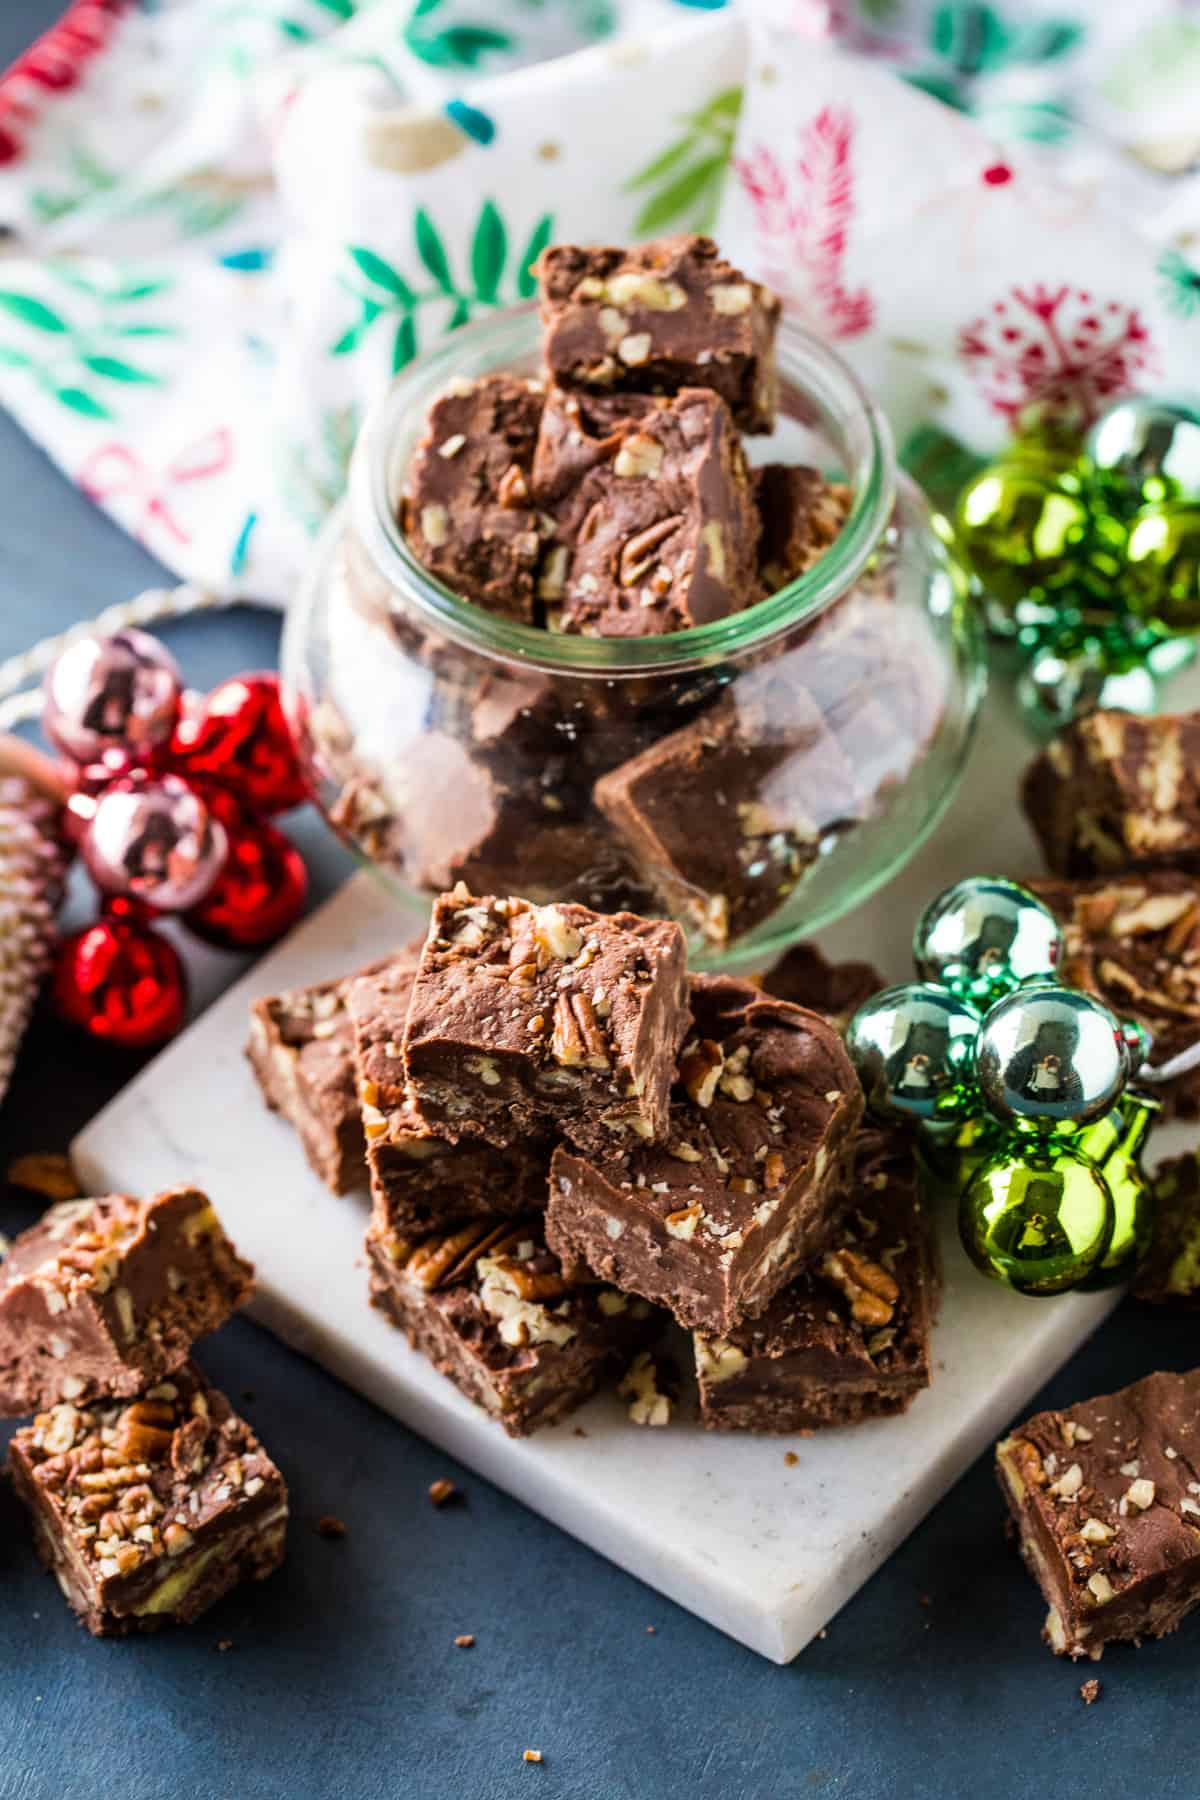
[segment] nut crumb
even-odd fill
[[[646,1632],[649,1635],[656,1635],[656,1627],[652,1625],[647,1625]]]
[[[528,1748],[523,1751],[523,1760],[527,1763],[542,1763],[543,1759],[542,1753],[538,1750]]]
[[[460,1497],[459,1491],[454,1483],[446,1478],[440,1478],[431,1484],[428,1491],[429,1500],[436,1507],[440,1508]]]
[[[797,1465],[799,1459],[796,1452],[788,1450],[784,1455],[784,1461],[785,1465],[791,1467]]]
[[[49,1152],[34,1152],[16,1157],[7,1167],[5,1178],[8,1184],[51,1201],[65,1201],[77,1198],[82,1194],[81,1184],[69,1157],[64,1154]]]
[[[474,1634],[460,1634],[453,1639],[455,1647],[466,1649],[474,1647],[476,1642]]]
[[[316,1529],[317,1533],[324,1538],[331,1539],[342,1539],[346,1534],[346,1527],[343,1521],[337,1515],[327,1514],[322,1516],[317,1520]]]
[[[223,1653],[227,1652],[233,1648],[233,1640],[226,1638],[218,1641],[216,1647],[219,1653]]]
[[[1090,1706],[1099,1698],[1101,1691],[1100,1683],[1095,1677],[1083,1682],[1079,1690],[1080,1696],[1086,1705]]]

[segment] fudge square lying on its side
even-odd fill
[[[439,1233],[415,1245],[389,1229],[377,1206],[367,1233],[371,1299],[427,1358],[471,1400],[493,1416],[510,1436],[523,1436],[566,1415],[590,1395],[605,1376],[618,1373],[629,1358],[657,1335],[663,1321],[646,1302],[607,1288],[573,1282],[543,1243],[541,1220],[493,1223],[478,1221],[454,1233]]]
[[[1043,1635],[1055,1653],[1098,1659],[1106,1643],[1162,1636],[1176,1627],[1200,1597],[1200,1370],[1182,1374],[1156,1373],[1114,1394],[1037,1415],[996,1446],[998,1474],[1018,1531],[1022,1553],[1049,1606]]]
[[[13,1436],[8,1463],[17,1494],[31,1510],[38,1553],[85,1627],[96,1636],[121,1635],[192,1621],[236,1584],[269,1575],[283,1560],[289,1500],[284,1479],[250,1428],[193,1365],[185,1365],[137,1400],[98,1400],[89,1407],[58,1403]]]
[[[1151,1180],[1154,1218],[1151,1246],[1134,1284],[1133,1293],[1137,1299],[1152,1303],[1172,1304],[1187,1308],[1200,1304],[1200,1152],[1191,1151],[1161,1163]]]
[[[759,1319],[739,1324],[726,1337],[693,1336],[702,1420],[707,1428],[767,1432],[794,1432],[904,1412],[931,1380],[930,1333],[938,1285],[936,1251],[930,1219],[922,1204],[916,1156],[911,1139],[903,1133],[866,1128],[856,1140],[849,1209],[834,1238],[834,1247],[778,1294]]]
[[[681,1324],[717,1337],[728,1334],[743,1316],[760,1313],[806,1261],[826,1248],[845,1208],[848,1153],[864,1107],[860,1088],[837,1031],[817,1015],[765,997],[746,981],[697,975],[691,985],[696,1032],[683,1049],[666,1142],[593,1159],[561,1145],[552,1159],[546,1240],[567,1265],[583,1261],[604,1281],[668,1307]]]
[[[665,1133],[675,1058],[690,1024],[683,934],[678,925],[623,914],[599,915],[577,904],[534,906],[519,898],[475,898],[461,886],[435,901],[431,926],[412,994],[403,1047],[407,1081],[423,1113],[437,1130],[455,1140],[470,1136],[508,1145],[553,1129],[596,1151],[617,1150],[631,1141],[655,1141]]]
[[[432,1128],[407,1093],[401,1047],[416,969],[404,956],[353,983],[348,1004],[355,1031],[355,1059],[367,1144],[366,1155],[375,1210],[390,1231],[414,1239],[477,1217],[516,1216],[544,1209],[551,1145],[536,1138],[505,1146],[466,1137],[453,1144]]]
[[[682,387],[709,387],[724,398],[740,427],[754,433],[773,429],[778,397],[775,339],[781,309],[778,297],[728,264],[708,237],[680,235],[629,248],[552,246],[542,253],[537,266],[545,368],[559,385],[604,390],[629,389],[644,393],[673,393]]]
[[[1077,877],[1158,866],[1200,870],[1200,712],[1144,717],[1113,710],[1098,710],[1071,723],[1027,768],[1021,789],[1024,809],[1052,872]]]
[[[432,403],[424,434],[410,462],[402,511],[404,527],[415,555],[428,570],[455,591],[487,609],[525,623],[533,623],[537,571],[543,546],[528,483],[543,401],[540,384],[500,372],[472,381],[459,377]]]
[[[1053,910],[1062,925],[1064,954],[1058,973],[1065,984],[1097,995],[1119,1015],[1143,1025],[1152,1035],[1151,1064],[1167,1062],[1200,1038],[1200,877],[1164,869],[1125,873],[1086,881],[1032,880],[1026,885]],[[1168,1116],[1194,1118],[1200,1115],[1200,1068],[1153,1087]]]
[[[353,1026],[346,1006],[354,975],[259,999],[252,1004],[247,1056],[268,1106],[294,1125],[311,1167],[334,1193],[341,1194],[366,1183],[365,1142],[353,1060]],[[398,953],[415,972],[421,946],[420,940]]]
[[[0,1416],[19,1416],[68,1400],[135,1395],[182,1363],[196,1339],[218,1328],[253,1292],[253,1268],[237,1256],[205,1194],[180,1186],[143,1202],[119,1195],[59,1203],[16,1239],[0,1268]]]

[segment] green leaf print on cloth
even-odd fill
[[[466,253],[470,282],[457,281],[445,243],[428,211],[418,207],[412,223],[415,254],[430,285],[416,286],[379,252],[362,245],[348,245],[345,251],[354,272],[342,277],[342,285],[358,302],[359,315],[328,348],[332,357],[356,352],[382,318],[392,324],[391,368],[397,372],[415,357],[420,346],[418,321],[433,320],[433,329],[426,337],[461,327],[477,309],[510,304],[513,299],[529,299],[537,285],[531,267],[550,239],[554,222],[548,213],[539,218],[515,259],[511,254],[507,226],[494,200],[483,200]]]
[[[50,261],[42,266],[60,291],[51,300],[0,286],[0,334],[8,323],[23,329],[24,336],[16,343],[0,336],[0,365],[24,371],[41,391],[72,413],[98,420],[115,418],[113,389],[161,385],[163,376],[131,358],[130,341],[173,336],[172,326],[128,316],[128,309],[164,292],[170,282],[122,277],[119,273],[106,282],[91,278],[72,263]]]
[[[1006,141],[1056,143],[1070,136],[1074,121],[1066,98],[1050,94],[1033,98],[1003,97],[990,91],[987,78],[1003,73],[1046,68],[1066,58],[1083,44],[1084,25],[1071,18],[1015,19],[1006,17],[996,8],[968,0],[937,6],[930,15],[927,47],[936,60],[931,65],[903,73],[909,84],[976,120],[991,135]]]
[[[674,224],[698,231],[710,230],[715,222],[723,178],[730,159],[743,92],[737,87],[722,91],[698,111],[675,120],[683,133],[625,183],[626,191],[650,190],[633,224],[638,235],[652,235]]]
[[[443,22],[432,15],[443,13],[445,0],[417,0],[402,32],[405,45],[413,54],[432,67],[477,69],[489,54],[513,50],[515,41],[510,33],[483,22]]]
[[[1200,270],[1189,263],[1179,250],[1169,247],[1162,252],[1156,265],[1166,306],[1178,318],[1189,320],[1200,317]]]

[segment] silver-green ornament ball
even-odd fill
[[[1119,1098],[1130,1075],[1130,1047],[1120,1024],[1108,1008],[1088,994],[1049,985],[1025,987],[1000,1002],[985,1016],[975,1048],[974,1072],[984,1103],[996,1117],[1017,1123],[1084,1124],[1105,1114]]]
[[[943,988],[926,984],[911,984],[882,991],[857,1011],[847,1029],[847,1046],[872,1111],[880,1117],[918,1121],[963,1119],[976,1107],[971,1076],[972,1053],[981,1022],[979,1012]]]
[[[1200,500],[1200,406],[1185,401],[1134,395],[1113,403],[1092,426],[1085,442],[1085,460],[1110,488],[1120,489],[1129,511],[1144,503],[1180,498]]]
[[[975,1004],[988,1006],[1033,977],[1051,978],[1061,951],[1061,932],[1052,911],[1018,883],[998,878],[969,878],[950,887],[932,901],[918,923],[914,939],[914,959],[921,979],[944,986]]]

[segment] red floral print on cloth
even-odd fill
[[[177,521],[168,502],[172,490],[185,484],[205,481],[225,473],[233,460],[233,432],[227,427],[218,428],[182,450],[156,475],[129,446],[114,442],[99,447],[90,455],[76,477],[80,489],[98,505],[124,498],[134,503],[127,526],[145,544],[152,526],[156,526],[178,546],[191,543],[191,534]]]
[[[1147,328],[1136,308],[1115,300],[1102,300],[1085,289],[1036,283],[1028,288],[1014,286],[1003,299],[960,331],[957,350],[990,407],[1011,421],[1033,400],[1093,416],[1108,399],[1138,386],[1140,378],[1153,371],[1158,360]]]
[[[31,123],[47,94],[66,91],[77,85],[84,65],[107,45],[117,17],[127,10],[132,0],[74,0],[58,23],[45,32],[0,76],[0,164],[14,161],[24,152],[23,130]]]
[[[799,130],[799,150],[789,169],[769,147],[759,143],[747,157],[734,159],[735,172],[751,203],[763,279],[801,305],[827,336],[843,339],[860,334],[873,324],[875,305],[867,289],[847,290],[844,279],[850,224],[856,211],[853,162],[854,120],[850,110],[824,107]]]

